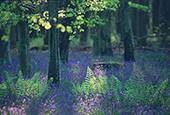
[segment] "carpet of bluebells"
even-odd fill
[[[11,114],[9,115],[28,115],[26,114],[35,115],[57,115],[103,115],[127,115],[131,114],[140,115],[170,115],[170,97],[166,99],[168,100],[161,105],[153,104],[149,104],[137,102],[129,104],[127,100],[122,102],[124,96],[124,92],[118,92],[121,94],[117,94],[121,97],[115,99],[112,93],[107,92],[105,93],[85,94],[87,93],[75,93],[72,88],[73,84],[81,84],[86,81],[87,73],[87,68],[91,68],[92,72],[96,77],[101,76],[110,77],[114,75],[121,83],[126,83],[129,79],[133,79],[134,82],[143,80],[146,83],[152,85],[159,85],[165,80],[170,78],[170,55],[163,52],[155,52],[142,50],[136,51],[136,62],[133,63],[129,62],[123,62],[123,54],[119,53],[114,53],[113,57],[94,57],[91,52],[79,51],[71,51],[69,56],[69,60],[67,64],[61,64],[61,82],[59,87],[51,86],[49,90],[45,92],[41,96],[34,98],[34,99],[28,96],[22,96],[18,97],[12,96],[7,96],[0,100],[6,100],[4,101],[0,101],[0,113],[3,115]],[[40,77],[42,81],[47,81],[48,57],[48,51],[31,51],[31,59],[30,57],[32,71],[32,75],[35,73],[40,72]],[[14,75],[18,75],[18,58],[13,53],[12,60],[12,64],[8,65],[0,66],[0,71],[7,71]],[[112,66],[106,67],[103,64],[94,66],[94,63],[98,63],[101,62],[110,62]],[[170,96],[170,88],[169,86],[163,93],[168,96]],[[0,83],[4,82],[2,74],[0,77]],[[136,99],[141,97],[136,94],[132,92],[133,96],[137,95]],[[116,66],[112,63],[117,63],[118,66]]]

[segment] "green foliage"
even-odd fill
[[[19,16],[14,13],[16,12],[14,12],[16,8],[16,2],[8,3],[3,2],[5,3],[0,3],[0,27],[11,26],[12,25],[16,25],[17,21],[18,23],[19,17]]]
[[[5,35],[3,35],[1,39],[2,40],[6,42],[8,42],[9,38],[9,36]]]
[[[151,105],[156,104],[161,105],[165,103],[167,99],[165,95],[164,97],[164,92],[168,86],[168,81],[166,80],[161,83],[160,86],[155,85],[151,85],[143,82],[142,81],[138,81],[130,80],[126,83],[125,88],[125,93],[124,104],[131,105],[142,104],[147,105]]]
[[[89,67],[87,70],[87,76],[84,82],[82,83],[73,84],[73,92],[77,95],[86,95],[84,96],[88,98],[91,96],[95,96],[95,94],[101,94],[106,95],[107,93],[111,93],[110,97],[108,98],[111,98],[111,102],[114,100],[121,102],[124,105],[130,106],[143,105],[157,105],[159,106],[164,105],[168,105],[170,98],[169,100],[169,95],[165,95],[165,90],[167,89],[168,85],[168,79],[167,79],[160,83],[160,85],[152,85],[143,81],[139,81],[130,79],[130,80],[125,83],[125,91],[123,97],[117,93],[121,91],[122,86],[120,82],[117,78],[113,76],[108,78],[103,76],[95,77],[93,72]],[[101,112],[97,113],[100,114],[100,113]]]
[[[102,0],[98,1],[94,0],[87,0],[86,6],[87,5],[91,11],[98,11],[109,10],[107,9],[111,10],[115,10],[114,11],[118,8],[119,4],[119,0]]]
[[[152,86],[148,84],[143,83],[145,82],[137,81],[130,80],[126,83],[125,88],[126,88],[125,93],[126,94],[125,98],[126,102],[132,104],[132,105],[138,103],[146,104],[146,103],[148,104],[150,97],[155,91],[155,87]]]
[[[43,39],[40,37],[35,38],[31,39],[30,44],[30,48],[36,48],[34,47],[39,48],[41,49],[44,45]]]
[[[110,93],[114,95],[114,93],[116,97],[118,93],[118,92],[121,88],[121,84],[119,80],[114,76],[111,77],[101,76],[98,77],[94,76],[92,70],[88,67],[87,71],[87,75],[85,81],[81,84],[74,84],[73,88],[74,92],[78,95],[79,94],[83,94],[85,93],[86,95],[97,94],[103,94]]]
[[[22,79],[22,74],[23,73],[19,72],[18,76],[14,76],[14,75],[7,72],[6,71],[5,78],[6,79],[4,83],[0,84],[0,97],[3,97],[5,95],[10,94],[8,93],[13,94],[17,96],[27,96],[33,98],[35,98],[40,96],[44,93],[43,92],[47,90],[47,85],[46,81],[42,81],[40,78],[40,73],[35,73],[33,77],[31,78],[33,79],[26,80]]]
[[[147,12],[149,12],[149,7],[147,6],[136,3],[130,1],[129,3],[128,1],[128,5],[133,8],[134,8]]]
[[[163,104],[164,104],[166,99],[165,99],[164,95],[163,97],[165,91],[168,87],[168,79],[164,80],[159,86],[157,86],[155,91],[154,94],[153,94],[151,99],[150,100],[151,103],[156,104],[160,104],[158,103]]]
[[[41,96],[43,93],[43,92],[47,90],[47,83],[41,80],[40,77],[40,73],[35,73],[33,77],[31,78],[33,79],[27,80],[23,80],[22,78],[22,74],[20,73],[18,77],[19,77],[16,83],[16,90],[17,88],[16,94],[19,96],[29,96],[33,98]]]
[[[73,48],[79,46],[80,42],[80,39],[76,36],[72,35],[69,37],[70,41],[70,47]]]
[[[112,35],[111,38],[111,42],[113,45],[117,45],[121,43],[119,42],[121,42],[119,37],[117,36],[119,35]]]
[[[3,72],[5,73],[5,78],[4,76],[5,82],[1,84],[0,85],[0,97],[4,97],[6,95],[11,94],[15,94],[16,92],[15,85],[15,81],[17,78],[11,74],[7,72]]]

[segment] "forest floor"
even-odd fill
[[[86,80],[87,72],[87,67],[89,67],[94,71],[95,69],[94,64],[106,63],[110,63],[114,66],[110,66],[108,70],[106,66],[106,68],[102,65],[97,69],[99,69],[98,73],[93,72],[96,76],[99,75],[111,76],[114,75],[123,83],[130,79],[134,79],[137,81],[143,81],[147,84],[155,85],[159,85],[165,80],[170,78],[170,56],[164,52],[156,52],[145,50],[137,50],[135,56],[137,60],[133,63],[123,63],[123,54],[119,53],[114,53],[113,57],[94,57],[90,51],[70,51],[69,60],[67,64],[61,65],[61,83],[59,88],[52,88],[48,94],[33,100],[23,98],[27,103],[24,109],[29,113],[34,115],[38,113],[43,115],[48,112],[57,113],[60,115],[69,115],[73,114],[74,115],[78,114],[83,115],[89,115],[93,114],[102,115],[109,115],[118,114],[125,115],[132,114],[151,115],[170,114],[170,98],[166,102],[168,103],[161,105],[149,105],[138,102],[128,105],[123,104],[118,101],[113,100],[108,96],[110,95],[96,94],[94,98],[93,96],[87,98],[81,95],[76,95],[71,88],[72,88],[67,81],[70,81],[74,83],[82,83]],[[32,73],[40,72],[42,77],[47,78],[48,60],[48,51],[31,51],[30,59],[31,63]],[[18,70],[18,61],[17,56],[13,55],[12,58],[12,65],[6,65],[0,68],[13,74],[17,74]],[[9,107],[15,105],[4,105],[1,103],[1,111]],[[164,93],[169,96],[170,96],[169,91],[170,87],[168,84],[168,87]],[[138,98],[138,94],[131,95]],[[115,67],[116,63],[119,67]],[[142,86],[143,90],[146,89]],[[136,90],[141,90],[140,88]],[[134,100],[139,100],[135,98]],[[4,106],[9,106],[5,108]],[[105,72],[101,72],[101,70]]]

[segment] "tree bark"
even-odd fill
[[[11,46],[10,44],[11,48],[16,48],[17,46],[17,40],[18,42],[17,37],[17,27],[16,26],[12,26],[10,32],[10,39],[9,37],[10,41]]]
[[[49,31],[47,30],[45,30],[45,33],[43,41],[44,41],[44,45],[48,45],[48,40],[49,36],[48,38],[49,34]]]
[[[20,66],[19,64],[19,71],[20,69],[22,73],[24,78],[29,78],[30,76],[31,67],[30,63],[29,50],[29,34],[28,25],[27,21],[22,21],[24,20],[20,21],[19,21],[17,25],[18,43],[18,48],[19,62]]]
[[[51,80],[52,77],[53,81],[51,82],[58,85],[60,81],[60,68],[59,70],[60,64],[60,57],[59,40],[59,32],[57,28],[56,30],[56,22],[52,19],[57,16],[58,9],[55,8],[58,8],[58,1],[52,0],[48,0],[48,7],[51,26],[52,26],[49,31],[49,59],[48,76],[48,80]]]
[[[120,9],[121,17],[122,21],[121,19],[121,36],[124,41],[124,60],[127,61],[135,61],[134,53],[134,49],[133,34],[131,24],[130,20],[131,22],[129,15],[130,17],[130,13],[128,5],[128,0],[121,0],[120,6],[121,5]]]
[[[88,27],[84,26],[83,30],[84,28],[84,32],[81,32],[80,35],[80,47],[83,48],[87,47],[88,35]]]
[[[99,15],[103,17],[104,17],[105,21],[105,24],[104,25],[100,25],[98,26],[100,27],[96,28],[96,32],[94,33],[96,33],[101,36],[95,36],[94,39],[94,48],[93,52],[94,50],[94,55],[101,56],[111,56],[113,55],[111,41],[111,26],[110,22],[111,18],[111,11],[103,11],[105,12],[101,12]]]
[[[67,32],[63,32],[65,33],[60,32],[59,34],[61,35],[59,36],[60,42],[60,54],[62,63],[67,63],[68,62],[69,50],[69,40],[70,34]],[[69,3],[69,0],[63,0],[65,1],[60,1],[60,3],[58,4],[60,4],[59,8],[61,9],[65,9]],[[60,22],[65,25],[68,26],[70,25],[71,21],[69,18],[64,18],[66,19],[61,19]]]
[[[1,29],[0,30],[0,65],[7,64],[11,64],[10,48],[10,44],[9,40],[7,41],[2,40],[2,38],[5,34],[5,31]]]

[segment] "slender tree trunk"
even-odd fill
[[[121,0],[121,4],[120,2],[121,8],[120,6],[121,14],[121,20],[122,18],[121,29],[122,29],[121,36],[124,40],[124,60],[127,61],[135,61],[134,53],[134,49],[133,34],[131,24],[129,15],[130,13],[128,5],[128,0]]]
[[[60,33],[60,39],[59,37],[60,41],[60,52],[61,60],[63,63],[67,63],[68,62],[69,50],[69,40],[70,34],[67,32],[63,32],[65,33],[60,32],[59,35]],[[60,9],[64,8],[65,9],[69,3],[69,0],[62,0],[64,1],[60,1],[59,5],[60,3]],[[68,26],[70,25],[71,21],[69,18],[65,18],[65,19],[60,20],[61,23]]]
[[[1,28],[0,31],[0,65],[6,64],[10,64],[11,63],[10,48],[10,44],[9,40],[7,41],[2,40],[2,38],[5,34],[5,30],[4,32]]]
[[[48,38],[49,34],[49,30],[45,30],[45,33],[43,41],[44,41],[44,45],[48,45],[48,40],[49,36]]]
[[[149,0],[148,2],[149,6],[149,11],[148,15],[149,19],[148,29],[148,33],[149,35],[153,34],[153,0]]]
[[[148,30],[147,32],[148,28],[148,18],[147,13],[141,10],[137,9],[135,10],[136,12],[136,25],[135,25],[136,27],[135,36],[137,39],[137,41],[138,45],[142,46],[146,46],[147,44],[147,40]],[[137,3],[145,5],[149,5],[146,3],[149,3],[145,0],[141,1],[142,0],[138,0]]]
[[[106,19],[105,24],[106,25],[99,25],[99,27],[95,30],[97,30],[96,33],[97,33],[101,36],[94,36],[99,38],[95,38],[94,41],[94,55],[103,56],[111,56],[113,55],[111,41],[111,26],[110,22],[111,18],[111,11],[105,11],[103,12],[102,12],[98,15],[100,15]]]
[[[69,35],[70,37],[69,33],[68,33],[64,32],[66,33],[61,33],[60,36],[60,42],[61,40],[60,47],[60,51],[61,59],[62,63],[67,63],[68,62],[69,50]]]
[[[30,63],[29,50],[29,34],[28,25],[27,21],[19,21],[17,25],[18,43],[18,48],[19,62],[20,64],[19,69],[20,69],[22,73],[24,78],[29,78],[30,76],[31,67]]]
[[[53,79],[53,83],[55,84],[59,84],[60,78],[60,68],[59,70],[60,64],[60,57],[59,40],[59,32],[57,28],[56,30],[56,22],[52,19],[57,16],[58,9],[55,8],[58,8],[58,1],[52,0],[48,0],[49,15],[50,19],[51,26],[52,26],[50,30],[49,31],[49,59],[48,76],[48,80],[51,80],[51,78]]]
[[[93,39],[93,54],[96,56],[101,56],[102,55],[101,52],[100,37],[99,34],[99,28],[93,28],[91,32],[93,34],[91,35]]]
[[[86,42],[88,42],[88,38],[89,28],[85,25],[83,26],[84,32],[81,32],[80,35],[80,46],[81,48],[85,48],[88,47],[88,43]]]
[[[11,45],[10,44],[11,48],[16,48],[17,44],[17,27],[16,26],[12,26],[10,31],[10,35],[9,40],[10,38],[10,43]]]
[[[119,39],[117,31],[116,27],[117,29],[116,25],[117,27],[116,22],[117,24],[116,20],[117,22],[116,18],[117,14],[116,12],[112,12],[111,14],[111,18],[110,22],[111,26],[111,38],[113,36],[117,39]]]

